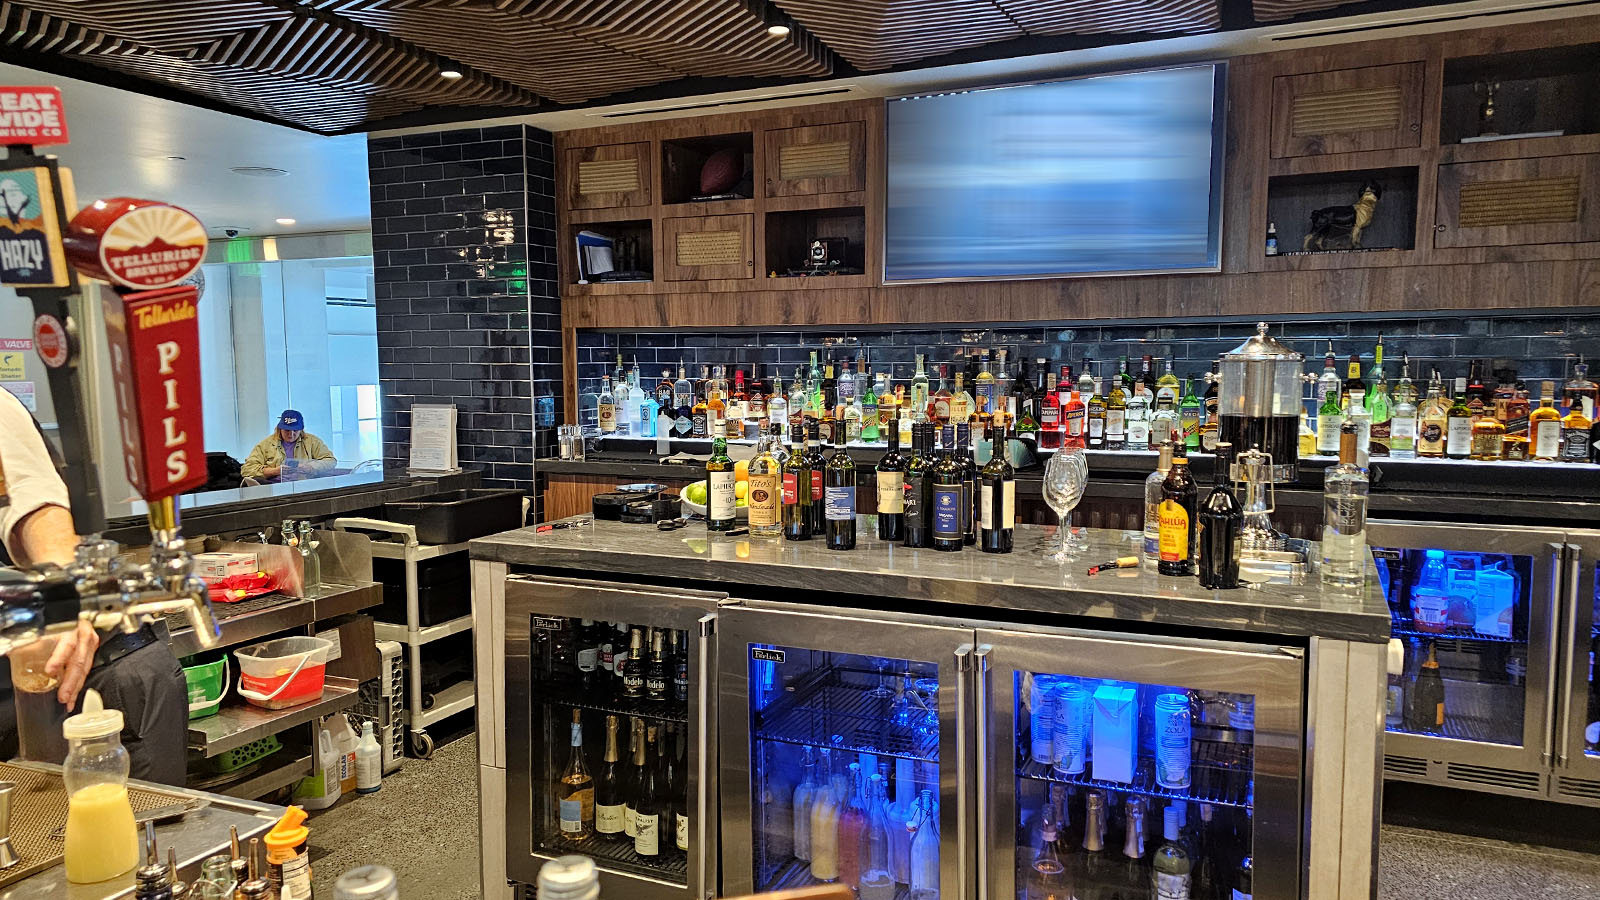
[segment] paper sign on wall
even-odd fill
[[[411,409],[410,446],[410,458],[409,471],[424,472],[445,472],[458,470],[457,423],[457,408],[453,405],[436,405],[414,404]]]
[[[0,86],[0,144],[58,145],[69,143],[69,133],[60,90],[54,87],[38,86]]]
[[[30,381],[3,382],[3,387],[17,398],[30,413],[37,413],[37,401],[34,382]]]

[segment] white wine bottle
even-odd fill
[[[572,712],[571,738],[569,759],[556,786],[556,798],[559,811],[560,833],[565,840],[576,842],[588,840],[594,834],[594,784],[584,760],[581,715],[581,710],[574,708]]]

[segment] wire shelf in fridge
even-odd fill
[[[760,887],[763,892],[775,892],[818,885],[827,883],[812,877],[808,863],[800,860],[792,860],[779,866],[776,872],[764,880]],[[906,900],[911,893],[908,885],[897,885],[893,900]]]
[[[1496,635],[1491,635],[1465,629],[1455,628],[1440,632],[1433,632],[1404,627],[1397,623],[1391,630],[1392,636],[1397,637],[1416,638],[1437,643],[1440,650],[1451,650],[1450,642],[1482,643],[1527,644],[1526,638],[1507,637]]]
[[[686,704],[670,700],[663,702],[603,695],[595,693],[584,694],[574,689],[553,688],[535,683],[533,687],[533,699],[542,704],[579,708],[605,714],[612,714],[683,723],[688,721]]]
[[[1025,778],[1094,788],[1116,793],[1127,793],[1241,808],[1251,808],[1250,782],[1253,774],[1253,748],[1248,744],[1194,741],[1191,750],[1191,786],[1186,789],[1167,788],[1156,782],[1153,757],[1141,756],[1132,781],[1128,783],[1092,779],[1092,763],[1083,773],[1075,775],[1059,773],[1050,765],[1032,760],[1018,760],[1018,775]]]
[[[671,831],[664,834],[662,853],[654,858],[636,853],[634,838],[624,836],[615,837],[597,834],[581,842],[568,841],[558,835],[548,835],[540,843],[543,850],[554,855],[579,854],[591,857],[603,868],[664,879],[687,885],[688,864],[687,855],[671,843]]]
[[[753,731],[757,739],[821,748],[834,746],[832,736],[840,735],[842,749],[854,752],[869,752],[885,757],[937,762],[939,754],[938,728],[919,728],[917,722],[928,712],[912,700],[913,721],[911,725],[897,724],[891,720],[895,697],[874,697],[868,687],[844,683],[831,677],[804,689],[804,693],[796,696],[786,696],[754,714]]]

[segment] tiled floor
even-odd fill
[[[432,760],[408,760],[403,770],[386,779],[379,794],[347,800],[310,820],[316,894],[331,898],[333,880],[343,871],[369,861],[393,867],[399,877],[401,896],[445,900],[479,897],[477,833],[476,743],[470,735],[441,746]],[[1380,837],[1380,898],[1391,900],[1593,900],[1600,897],[1600,855],[1398,825],[1384,825]]]

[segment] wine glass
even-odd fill
[[[1058,516],[1058,531],[1061,536],[1059,548],[1046,553],[1046,557],[1061,564],[1081,549],[1080,541],[1072,532],[1070,525],[1070,514],[1080,501],[1086,487],[1088,475],[1087,454],[1079,448],[1064,448],[1055,452],[1047,462],[1043,482],[1043,496],[1047,504]]]

